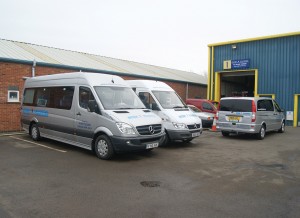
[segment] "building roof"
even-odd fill
[[[162,67],[139,63],[131,61],[123,60],[85,53],[66,50],[21,42],[0,39],[0,60],[19,61],[31,63],[35,60],[38,65],[44,65],[60,67],[69,67],[81,69],[84,71],[101,71],[109,73],[115,73],[121,76],[139,76],[151,79],[159,79],[173,81],[185,82],[206,85],[207,83],[207,78],[202,75],[194,73]]]
[[[265,36],[260,37],[252,38],[237,40],[230,41],[217,43],[209,44],[208,47],[220,46],[225,45],[237,43],[247,42],[254,41],[270,39],[277,38],[287,37],[291,36],[295,36],[300,35],[300,32],[290,32],[292,33],[279,34],[275,35]]]

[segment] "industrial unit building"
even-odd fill
[[[121,76],[124,79],[144,79],[164,81],[175,90],[176,90],[183,100],[187,98],[206,98],[207,92],[207,78],[201,75],[195,73],[177,70],[134,62],[100,56],[79,52],[70,51],[66,50],[19,42],[0,39],[0,132],[9,131],[16,131],[21,129],[20,122],[20,110],[24,81],[26,77],[72,72],[76,71],[102,73]]]
[[[218,43],[208,45],[209,49],[208,80],[208,87],[207,98],[213,100],[219,101],[221,97],[240,96],[268,96],[274,98],[286,112],[287,125],[300,126],[300,102],[299,98],[300,94],[300,32],[240,40]]]

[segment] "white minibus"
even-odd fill
[[[116,153],[126,151],[149,150],[159,146],[163,141],[165,135],[161,119],[150,110],[146,108],[130,87],[121,77],[97,73],[89,73],[77,72],[34,77],[26,79],[24,89],[21,112],[23,129],[29,133],[33,140],[38,140],[42,137],[48,138],[67,143],[87,149],[95,151],[96,155],[102,159],[110,159]]]
[[[166,135],[164,142],[165,145],[170,141],[179,140],[183,141],[188,142],[197,137],[202,133],[202,126],[201,119],[193,112],[189,108],[182,100],[179,96],[170,86],[163,82],[148,80],[127,80],[128,83],[133,89],[148,109],[152,109],[152,111],[162,118],[163,122],[163,128],[165,129]]]

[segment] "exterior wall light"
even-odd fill
[[[232,49],[236,49],[237,47],[234,43],[232,46]]]

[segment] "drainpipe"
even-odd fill
[[[36,61],[34,58],[32,68],[32,77],[35,77],[35,69],[36,65]]]
[[[187,82],[186,87],[186,99],[188,99],[188,95],[189,89],[188,91],[189,87],[189,84]]]

